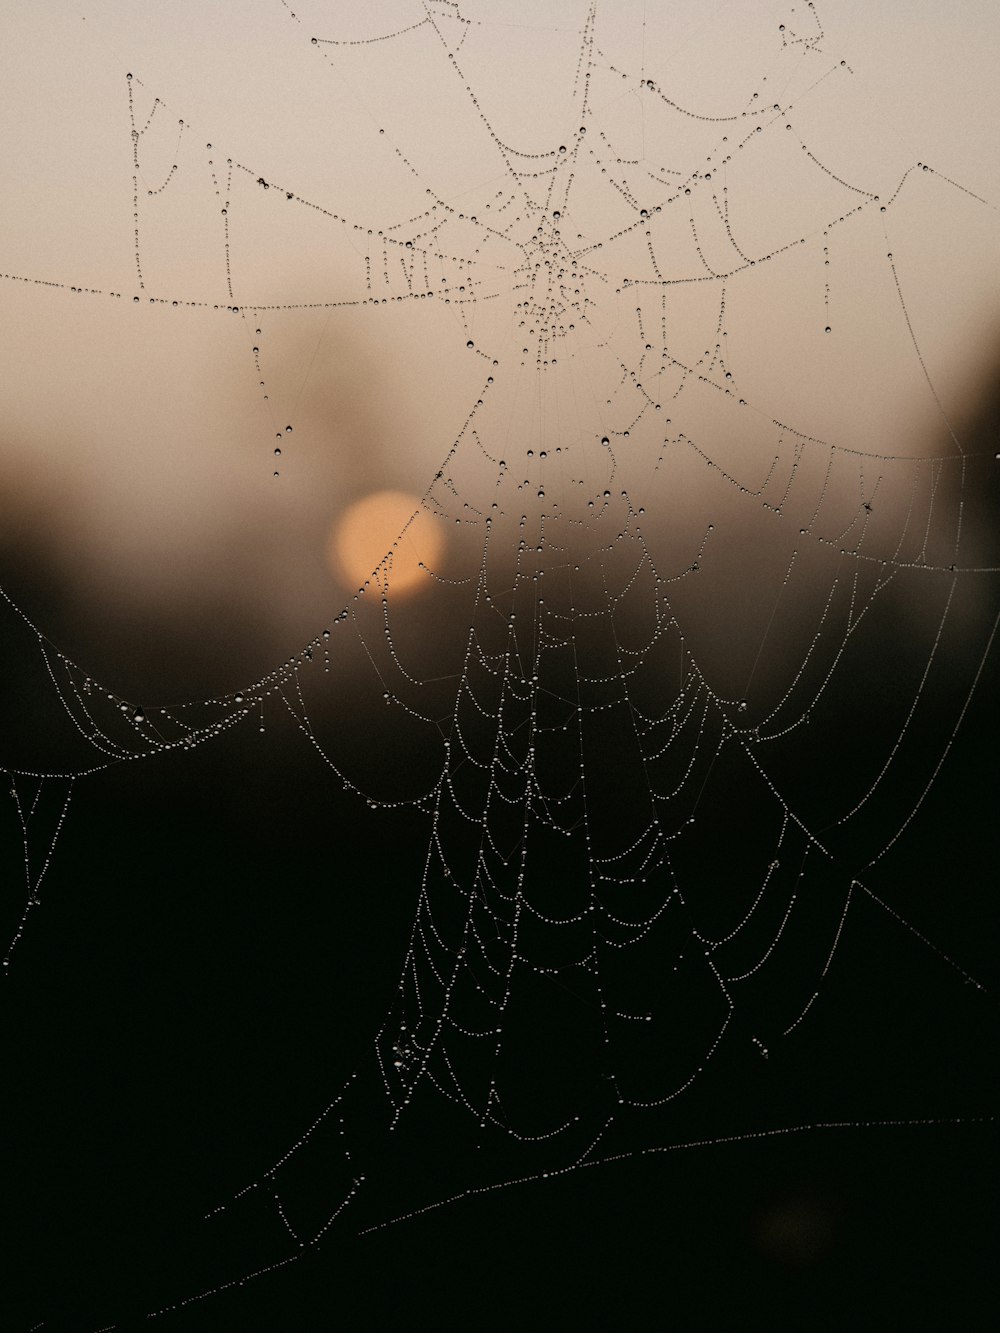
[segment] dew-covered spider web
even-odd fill
[[[13,6],[4,93],[3,358],[4,992],[17,1212],[30,1260],[11,1327],[308,1328],[405,1326],[366,1308],[364,1255],[429,1316],[435,1284],[399,1276],[400,1253],[434,1235],[457,1265],[537,1208],[557,1234],[600,1179],[715,1154],[724,1173],[791,1139],[836,1152],[947,1157],[990,1123],[990,735],[997,615],[997,174],[988,50],[996,16],[970,3],[949,32],[928,4],[908,28],[842,3],[676,4],[417,0],[154,8],[109,0],[79,14]],[[757,1249],[804,1268],[823,1256],[832,1215],[755,1223]],[[448,1308],[437,1327],[493,1327],[489,1309]],[[337,1273],[309,1315],[293,1275]]]

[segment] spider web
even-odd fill
[[[151,1314],[183,1323],[356,1237],[425,1225],[436,1214],[693,1147],[720,1150],[778,1137],[963,1132],[989,1115],[981,1037],[972,1069],[868,1063],[845,1090],[843,1059],[863,1030],[908,1050],[878,1008],[946,995],[952,1022],[929,1046],[955,1052],[992,1017],[984,942],[957,889],[979,870],[977,846],[926,873],[958,792],[978,783],[969,712],[982,729],[996,625],[996,451],[987,414],[966,407],[989,368],[997,186],[975,135],[959,171],[912,157],[812,4],[652,20],[639,6],[553,6],[544,23],[509,8],[428,0],[351,12],[253,11],[260,32],[207,33],[203,52],[112,6],[57,34],[66,59],[33,95],[50,128],[59,189],[31,193],[2,263],[8,322],[10,461],[22,531],[3,582],[10,838],[5,975],[21,1040],[46,977],[78,977],[73,1000],[97,1027],[128,989],[147,1027],[160,995],[192,990],[191,1013],[157,1029],[183,1064],[200,1022],[206,1048],[191,1082],[225,1081],[259,1038],[271,1071],[195,1129],[190,1101],[142,1129],[138,1142],[196,1143],[197,1181],[179,1185],[142,1162],[122,1169],[121,1200],[153,1195],[129,1274],[65,1297],[67,1326],[122,1327]],[[353,504],[386,492],[411,498],[373,563],[336,562]],[[103,851],[119,808],[149,827],[138,872]],[[67,962],[81,931],[95,959],[144,950],[150,978]],[[125,1082],[114,1042],[96,1081],[113,1103]],[[884,994],[850,995],[868,943]],[[68,476],[61,501],[32,463],[55,431],[49,467]],[[192,1242],[166,1238],[183,1209],[206,1215]],[[210,867],[189,893],[170,847]],[[149,891],[137,907],[107,886],[127,876]]]

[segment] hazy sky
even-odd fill
[[[452,223],[455,256],[477,257],[481,300],[471,307],[272,312],[259,323],[209,311],[217,303],[251,307],[353,300],[365,294],[366,229],[390,227],[400,242],[428,195],[470,215],[505,185],[505,165],[490,132],[523,153],[550,153],[577,128],[575,75],[587,5],[502,3],[297,6],[280,3],[33,5],[4,5],[2,272],[60,285],[50,290],[4,279],[4,501],[95,598],[164,599],[239,581],[254,609],[306,595],[310,619],[329,573],[319,538],[354,497],[380,487],[422,494],[478,392],[480,364],[463,356],[465,337],[511,307],[510,250]],[[696,116],[721,116],[743,108],[755,90],[794,106],[795,133],[850,190],[818,168],[801,169],[774,126],[729,169],[729,205],[746,246],[766,248],[802,229],[810,235],[809,262],[774,264],[767,283],[733,280],[729,335],[768,409],[813,434],[887,453],[903,438],[934,450],[938,428],[878,253],[885,239],[873,209],[835,235],[827,274],[817,245],[824,221],[868,192],[890,194],[908,166],[922,160],[990,201],[997,197],[996,7],[985,3],[873,5],[833,0],[821,6],[822,41],[811,9],[774,3],[649,5],[619,0],[597,6],[596,39],[609,72],[593,79],[589,111],[616,148],[670,171],[694,170],[725,126],[671,115],[653,94],[636,90],[637,73]],[[910,181],[885,223],[927,362],[949,410],[957,410],[994,353],[995,212],[936,182]],[[562,231],[594,241],[623,221],[621,195],[581,177]],[[675,347],[688,321],[698,353],[712,302],[678,292]],[[460,61],[479,98],[479,116],[427,15],[463,39]],[[690,237],[660,221],[660,236],[679,272],[697,264]],[[625,241],[598,263],[616,285],[638,261]],[[295,416],[296,439],[283,449],[280,487],[273,486],[271,443]],[[230,203],[230,273],[221,209],[229,157],[238,163]],[[140,166],[133,170],[126,74],[131,72]],[[829,316],[837,345],[817,350],[811,339]],[[268,399],[262,401],[250,347],[259,343]],[[597,321],[616,321],[605,290]],[[102,293],[71,297],[75,285]]]
[[[292,9],[289,4],[123,4],[88,7],[8,5],[2,128],[2,494],[9,591],[32,616],[43,584],[61,592],[50,633],[71,658],[127,695],[197,697],[242,686],[329,626],[397,535],[408,505],[425,507],[397,556],[397,597],[417,639],[433,646],[456,615],[447,599],[477,579],[492,505],[491,558],[502,570],[534,521],[597,578],[609,525],[637,527],[696,657],[724,698],[782,697],[837,581],[839,551],[861,550],[863,571],[884,562],[983,569],[996,559],[976,411],[997,359],[997,87],[991,60],[1000,20],[987,5],[875,7],[853,4],[596,5],[450,4],[442,0]],[[894,580],[893,612],[921,644],[939,608],[922,583]],[[973,640],[986,585],[971,580],[966,587]]]

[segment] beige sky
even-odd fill
[[[953,448],[943,418],[959,423],[996,352],[998,154],[997,9],[988,3],[820,4],[599,3],[585,128],[577,72],[589,7],[578,0],[347,4],[224,3],[33,5],[6,1],[0,172],[5,208],[0,237],[4,521],[56,561],[86,619],[138,606],[169,621],[188,602],[220,603],[278,653],[313,632],[348,593],[325,558],[330,530],[356,499],[380,489],[422,495],[461,433],[491,370],[496,382],[477,420],[486,456],[536,451],[524,475],[567,508],[626,479],[634,494],[651,496],[649,528],[667,563],[687,561],[714,501],[683,459],[653,477],[666,428],[648,414],[613,467],[598,440],[628,428],[632,371],[649,380],[652,360],[634,323],[637,304],[676,359],[694,365],[714,345],[721,283],[704,275],[734,267],[734,250],[776,257],[727,281],[724,359],[740,387],[723,411],[692,383],[671,425],[706,439],[720,468],[741,422],[763,477],[780,447],[773,421],[863,455],[934,454]],[[519,265],[541,217],[585,269],[588,324],[567,335],[559,367],[523,369]],[[492,494],[494,470],[467,436],[446,467],[448,542],[459,560],[468,500]],[[653,280],[635,182],[646,188],[661,275],[704,280],[671,288],[666,316],[654,285],[633,297],[623,279]],[[531,176],[511,194],[510,161],[555,172],[565,202],[557,225]],[[902,521],[911,474],[897,468],[881,490],[888,543]],[[751,540],[753,524],[738,504],[726,530],[737,546]],[[692,171],[701,177],[690,201],[664,202]],[[657,365],[654,397],[675,392],[675,371]],[[830,493],[857,510],[857,472]],[[395,300],[414,283],[436,289],[435,298]],[[727,238],[716,204],[723,184],[733,238]],[[128,72],[140,167],[132,162]],[[878,209],[919,161],[886,215]],[[375,293],[393,308],[358,305]],[[551,449],[542,483],[537,453]]]

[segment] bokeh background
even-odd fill
[[[29,6],[7,1],[2,92],[0,543],[4,763],[24,801],[38,790],[17,772],[47,772],[28,839],[31,864],[44,857],[73,775],[100,761],[62,713],[33,626],[92,683],[93,699],[170,711],[247,691],[334,621],[382,552],[346,557],[378,523],[360,504],[386,492],[420,500],[459,432],[489,368],[465,345],[517,340],[510,274],[471,228],[456,229],[446,286],[476,299],[365,308],[367,227],[405,226],[425,205],[426,182],[456,209],[481,208],[505,182],[493,146],[430,29],[368,45],[432,14],[441,26],[470,20],[462,57],[492,131],[527,152],[551,152],[574,128],[573,80],[587,8],[574,2],[340,5],[292,12],[288,4]],[[169,1316],[175,1329],[478,1328],[972,1328],[986,1326],[995,1290],[994,1000],[966,984],[935,948],[987,985],[995,978],[995,655],[983,656],[998,605],[994,574],[964,580],[914,728],[913,788],[941,756],[980,663],[977,690],[917,820],[880,870],[879,892],[920,929],[932,948],[870,903],[859,903],[805,1040],[763,1062],[750,1045],[679,1106],[669,1142],[738,1139],[627,1160],[478,1198],[365,1237],[342,1231],[298,1265]],[[258,1239],[238,1226],[206,1262],[199,1219],[287,1145],[366,1052],[396,985],[413,915],[426,827],[414,809],[372,810],[321,764],[290,717],[267,704],[265,724],[80,778],[3,990],[10,1328],[136,1327],[142,1312],[195,1290],[203,1272],[238,1271]],[[640,159],[670,161],[672,122],[614,69],[643,72],[680,104],[713,116],[743,105],[764,71],[809,143],[862,189],[887,195],[916,161],[935,168],[907,185],[886,220],[909,314],[942,411],[930,394],[885,266],[882,221],[834,232],[829,254],[731,288],[727,352],[754,404],[871,456],[966,454],[964,563],[995,566],[998,397],[996,13],[988,6],[745,5],[659,7],[619,0],[598,7],[594,123]],[[649,538],[668,566],[683,559],[681,533],[721,511],[719,558],[693,593],[677,589],[702,664],[727,698],[751,675],[765,707],[802,653],[797,631],[830,589],[831,563],[805,565],[779,633],[765,633],[788,555],[740,498],[727,509],[708,483],[651,478],[640,452],[634,479],[650,496]],[[813,801],[862,788],[896,719],[912,702],[941,611],[942,582],[901,578],[853,659],[842,699],[784,759],[787,789]],[[424,751],[399,738],[361,656],[336,642],[311,712],[351,773],[390,797],[421,778]],[[823,172],[802,172],[780,145],[729,171],[729,202],[747,243],[767,248],[844,197]],[[371,1219],[468,1185],[476,1150],[456,1123],[428,1114],[382,1162]],[[425,577],[407,591],[400,576],[393,614],[412,661],[431,676],[468,630],[463,596]],[[440,524],[409,533],[415,558],[460,577],[479,559],[476,532]],[[4,919],[13,935],[24,911],[22,836],[13,802],[3,812]],[[621,201],[589,183],[562,229],[595,240],[619,225]],[[927,1118],[957,1123],[743,1138],[785,1124]],[[939,560],[958,506],[957,471],[946,467],[926,522]],[[621,424],[553,396],[549,441]],[[710,301],[678,296],[674,342],[699,354]],[[536,405],[504,399],[503,443],[525,449],[540,428]],[[753,836],[754,805],[735,783],[715,796],[734,841]],[[594,326],[624,347],[633,297],[604,290]],[[891,544],[910,499],[890,469],[875,508]],[[577,353],[578,378],[604,384],[597,336]],[[618,284],[638,261],[623,248],[596,264]],[[690,263],[690,240],[662,225],[670,262]],[[850,478],[833,482],[833,507],[856,508]],[[596,448],[579,470],[596,487],[606,464]],[[811,43],[787,60],[777,25]],[[547,484],[569,505],[570,465]],[[724,432],[695,399],[688,422]],[[303,1197],[327,1198],[320,1178],[298,1185]],[[469,495],[493,473],[468,469]]]

